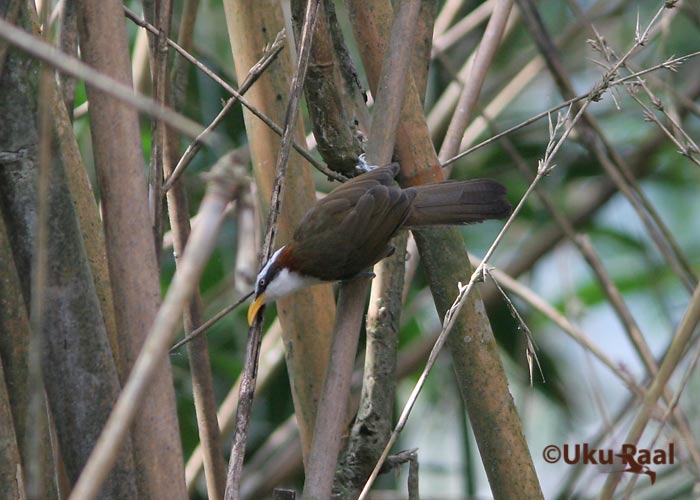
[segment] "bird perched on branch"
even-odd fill
[[[390,240],[399,229],[433,225],[460,225],[508,217],[511,207],[505,196],[506,190],[499,182],[488,179],[442,182],[405,188],[400,187],[394,180],[400,169],[399,164],[393,163],[386,166],[375,168],[341,185],[315,204],[305,215],[289,243],[276,251],[258,274],[255,289],[255,299],[248,309],[248,322],[252,323],[263,304],[276,300],[304,287],[320,283],[349,279],[356,276],[393,252]]]

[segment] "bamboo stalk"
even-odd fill
[[[124,439],[146,395],[152,387],[159,370],[167,358],[167,352],[183,311],[199,281],[200,276],[214,246],[227,204],[236,197],[244,178],[243,168],[232,155],[223,158],[213,167],[209,177],[208,188],[199,210],[200,222],[193,230],[177,271],[166,296],[150,328],[143,347],[97,443],[79,479],[71,493],[70,500],[90,499],[96,496],[103,481],[117,459],[116,452],[123,444]]]
[[[295,410],[301,431],[302,448],[308,453],[322,379],[326,366],[335,307],[331,286],[317,286],[302,291],[277,302],[277,309],[282,325],[287,364]],[[275,36],[284,25],[282,12],[277,1],[267,0],[254,3],[236,0],[224,3],[235,66],[240,82],[248,73],[248,69],[259,60],[261,48],[273,42]],[[286,189],[288,193],[283,202],[277,243],[284,244],[289,240],[296,225],[315,201],[315,193],[311,171],[298,155],[291,154],[286,173]],[[244,115],[258,193],[264,211],[269,210],[279,140],[276,134],[245,110]],[[286,113],[285,97],[288,93],[291,65],[289,51],[282,51],[271,67],[248,92],[250,102],[278,123],[282,122]],[[303,144],[304,138],[302,125],[299,120],[295,125],[295,141]]]
[[[104,227],[110,276],[114,293],[114,303],[126,366],[132,370],[144,342],[146,332],[155,319],[160,301],[159,272],[149,214],[138,121],[135,111],[102,92],[88,85],[87,92],[90,103],[91,131],[104,217]],[[164,497],[176,500],[186,497],[182,454],[170,363],[166,360],[160,363],[132,431],[139,494],[149,498]],[[83,57],[87,63],[100,72],[128,86],[132,83],[128,44],[124,27],[121,1],[81,0],[80,5],[80,44]]]
[[[542,496],[518,416],[509,393],[504,372],[483,307],[478,299],[471,299],[465,312],[458,317],[459,326],[451,336],[450,346],[455,367],[459,374],[460,388],[469,409],[472,423],[494,495],[502,498],[524,496],[535,499]],[[409,183],[422,183],[440,180],[442,175],[414,84],[409,80],[397,142],[397,146],[403,174]],[[427,270],[439,313],[444,314],[447,297],[457,295],[455,276],[469,276],[471,269],[466,266],[462,239],[455,228],[429,228],[422,231],[422,239],[419,248],[422,258],[435,264]],[[371,8],[360,2],[351,2],[351,14],[354,18],[355,33],[371,86],[376,89],[379,64],[374,53],[376,48],[385,46],[386,27],[381,26],[381,20],[392,15],[388,2],[374,2]],[[480,342],[466,343],[458,339],[477,338]],[[501,439],[505,434],[511,438],[506,447]],[[367,494],[368,488],[366,484],[363,495]],[[504,476],[512,479],[504,482]],[[414,235],[419,239],[417,230]]]

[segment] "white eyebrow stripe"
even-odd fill
[[[265,276],[271,266],[275,261],[278,256],[285,247],[283,246],[274,252],[274,253],[261,270],[258,274],[257,276],[257,280],[258,282],[261,278]],[[257,283],[256,281],[256,285],[257,287]]]

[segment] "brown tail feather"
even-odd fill
[[[450,181],[413,187],[406,190],[413,190],[416,194],[412,204],[412,210],[404,226],[410,227],[426,225],[454,225],[475,223],[491,219],[501,219],[507,217],[511,211],[511,206],[506,197],[506,189],[496,181],[488,179],[478,179],[465,181]]]

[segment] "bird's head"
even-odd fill
[[[304,287],[319,283],[321,280],[303,273],[299,264],[294,260],[291,247],[285,246],[276,251],[257,275],[255,289],[255,298],[249,307],[247,319],[251,326],[262,305],[272,302]]]

